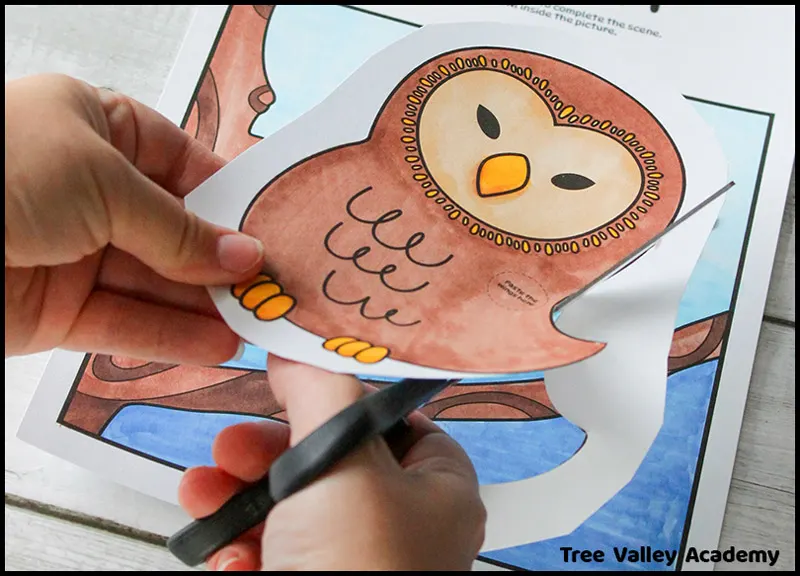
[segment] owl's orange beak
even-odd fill
[[[503,153],[488,157],[482,161],[478,169],[477,179],[477,194],[482,197],[490,197],[508,194],[522,190],[528,183],[530,176],[530,163],[525,155],[513,153]]]

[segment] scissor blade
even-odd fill
[[[554,307],[554,311],[558,311],[570,302],[576,299],[596,285],[607,279],[625,267],[648,250],[660,240],[684,222],[699,212],[733,187],[736,183],[731,181],[690,210],[644,244],[626,257],[621,261],[617,263],[580,289],[560,302]]]

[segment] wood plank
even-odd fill
[[[71,571],[196,571],[187,567],[169,553],[165,547],[158,546],[53,517],[6,505],[5,510],[5,570]]]
[[[768,293],[765,314],[778,319],[794,322],[795,318],[795,171],[793,169],[786,207],[784,212],[780,236]]]
[[[6,504],[5,509],[5,571],[129,571],[133,570],[148,571],[205,571],[205,567],[189,568],[176,559],[163,547],[100,530],[77,523],[34,512]],[[480,571],[504,571],[507,569],[476,560],[473,569]]]
[[[195,6],[165,5],[161,6],[111,5],[90,6],[17,5],[5,7],[5,81],[42,72],[59,72],[79,78],[95,85],[109,87],[129,95],[151,106],[156,104],[195,10]]]
[[[795,494],[736,479],[732,483],[719,547],[722,551],[733,545],[737,550],[779,550],[778,560],[772,568],[764,564],[736,563],[718,563],[714,569],[721,571],[761,570],[766,571],[795,571]]]
[[[6,570],[190,570],[172,557],[163,547],[120,536],[71,522],[6,505],[5,516],[6,550]],[[741,523],[750,527],[747,531],[741,531],[732,538],[726,521],[720,548],[724,549],[731,545],[741,549],[763,548],[765,539],[773,536],[772,526],[777,523],[785,529],[785,538],[774,542],[771,548],[780,550],[780,558],[772,570],[793,570],[795,565],[794,536],[794,498],[790,494],[735,480],[732,486],[728,517],[732,519],[741,518]],[[716,570],[741,570],[768,567],[743,564],[719,564]],[[501,570],[503,569],[476,561],[475,570]]]
[[[765,322],[762,326],[744,417],[720,543],[720,550],[734,545],[737,549],[776,549],[780,551],[778,563],[769,570],[795,570],[795,329]],[[763,565],[733,564],[719,563],[716,570],[768,569]]]
[[[765,486],[795,494],[795,332],[793,328],[767,323],[762,326],[739,442],[733,477],[744,482]]]

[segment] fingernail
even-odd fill
[[[236,273],[249,271],[259,264],[263,257],[264,250],[261,242],[254,238],[241,234],[227,234],[220,237],[217,242],[217,253],[220,266],[227,271]]]
[[[245,342],[242,340],[240,340],[238,348],[236,353],[229,361],[229,362],[233,362],[241,360],[244,355],[245,351]]]
[[[215,571],[225,571],[235,563],[239,560],[239,555],[235,552],[225,552],[221,553],[216,566]]]

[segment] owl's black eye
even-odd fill
[[[588,178],[579,174],[569,173],[562,173],[551,177],[551,183],[555,186],[567,190],[583,190],[595,185],[595,182]]]
[[[500,134],[500,125],[498,120],[493,113],[482,105],[478,105],[477,110],[477,121],[480,128],[486,136],[492,139],[497,139]]]

